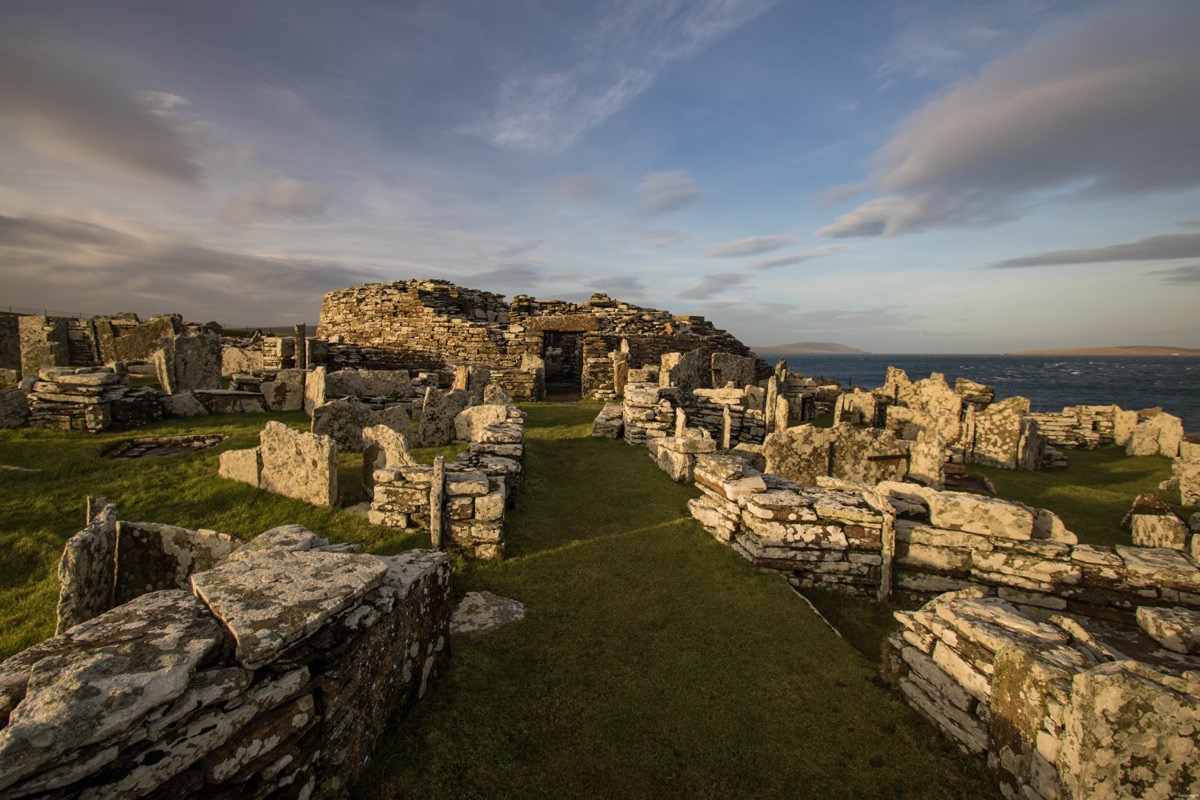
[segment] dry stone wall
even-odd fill
[[[149,387],[130,388],[126,375],[109,368],[84,368],[50,367],[41,369],[26,398],[28,409],[27,424],[32,427],[97,432],[113,427],[120,428],[134,427],[162,418],[164,414],[157,391]]]
[[[206,570],[196,562],[184,588],[151,591],[71,626],[0,665],[0,798],[124,797],[189,798],[196,797],[345,798],[383,733],[420,698],[446,664],[451,606],[450,567],[445,554],[420,550],[386,558],[357,554],[293,525],[270,530]]]

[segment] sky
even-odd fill
[[[1147,344],[1200,348],[1200,2],[1193,0],[912,0],[889,2],[814,0],[612,0],[605,2],[410,0],[403,2],[6,0],[0,7],[0,311],[9,306],[90,314],[179,312],[192,321],[240,326],[315,323],[324,292],[379,281],[434,277],[506,295],[581,301],[598,291],[634,304],[704,316],[752,346],[828,340],[879,353],[986,353],[1038,348]]]

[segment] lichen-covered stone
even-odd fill
[[[113,604],[114,582],[116,564],[117,526],[116,507],[105,504],[96,514],[92,514],[86,527],[67,541],[58,566],[59,593],[56,632],[61,633],[110,609]]]
[[[1184,432],[1182,421],[1177,417],[1163,412],[1155,415],[1137,425],[1133,430],[1126,448],[1127,455],[1134,456],[1161,455],[1173,458],[1178,455],[1180,444],[1183,440]]]
[[[935,527],[1012,539],[1023,540],[1032,538],[1034,519],[1031,509],[1018,504],[961,492],[940,492],[929,495],[930,520]]]
[[[477,405],[466,408],[454,418],[455,438],[463,442],[483,441],[482,436],[483,431],[488,425],[507,422],[509,415],[509,408],[502,405]]]
[[[350,607],[357,599],[381,583],[387,571],[386,565],[376,557],[364,555],[336,554],[313,550],[301,551],[267,548],[250,556],[192,576],[191,581],[194,592],[228,628],[237,642],[236,659],[244,668],[255,669],[271,661],[289,645],[311,634],[332,616]]]
[[[409,452],[409,438],[404,434],[386,425],[375,425],[363,429],[362,434],[364,446],[363,451],[363,486],[369,498],[373,495],[375,481],[374,474],[376,470],[416,464]]]
[[[0,428],[18,428],[25,425],[29,412],[25,394],[19,387],[10,389],[0,389]]]
[[[193,573],[211,569],[235,551],[242,543],[229,535],[209,530],[192,530],[166,524],[119,521],[117,527],[116,576],[113,599],[115,606],[148,592],[169,589],[185,589],[188,585],[188,579]]]
[[[279,369],[271,380],[264,380],[260,386],[266,406],[270,411],[298,411],[303,409],[306,374],[304,369]]]
[[[254,487],[259,488],[262,468],[261,454],[259,448],[223,451],[219,456],[218,477],[245,483]]]
[[[205,415],[209,413],[208,409],[200,401],[192,390],[163,396],[161,402],[166,415],[173,417],[189,417]]]
[[[468,592],[455,608],[450,624],[450,632],[459,634],[482,633],[491,631],[510,623],[524,618],[524,605],[518,601],[496,595],[486,592]]]
[[[1168,800],[1200,793],[1200,680],[1193,674],[1191,680],[1171,678],[1136,662],[1120,661],[1101,665],[1074,677],[1070,704],[1066,710],[1058,770],[1069,797],[1081,800],[1122,800],[1129,797],[1158,798]]]
[[[198,664],[223,644],[224,632],[197,600],[185,591],[150,593],[77,626],[38,648],[45,654],[31,665],[24,697],[9,716],[8,725],[0,730],[0,791],[34,773],[58,762],[64,755],[119,735],[149,712],[183,695]],[[100,759],[116,757],[116,748],[100,750]],[[88,765],[97,770],[104,761]]]
[[[320,506],[334,506],[337,500],[336,444],[328,437],[296,431],[279,422],[269,421],[260,434],[260,449],[262,465],[259,488]]]
[[[1154,607],[1142,606],[1137,609],[1137,622],[1142,629],[1164,647],[1175,652],[1187,654],[1200,654],[1200,610],[1189,609],[1180,607]]]

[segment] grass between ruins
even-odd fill
[[[509,553],[501,563],[459,563],[457,591],[485,589],[522,600],[528,618],[486,636],[454,638],[450,671],[381,748],[357,794],[369,798],[418,794],[431,797],[533,796],[995,797],[994,781],[977,760],[963,758],[900,700],[876,684],[878,648],[892,624],[887,607],[814,591],[809,597],[847,638],[841,640],[819,621],[777,575],[760,572],[708,536],[688,516],[685,503],[697,490],[672,484],[641,449],[588,436],[598,403],[529,404],[527,477],[507,522]],[[40,470],[35,472],[0,471],[0,659],[53,633],[57,562],[64,541],[82,526],[84,495],[104,495],[117,504],[121,518],[217,529],[247,538],[275,525],[296,521],[333,540],[361,542],[371,552],[388,553],[429,545],[427,537],[377,527],[342,509],[321,509],[216,478],[218,452],[253,445],[266,418],[307,429],[303,413],[197,418],[96,435],[28,430],[0,431],[0,464]],[[1169,460],[1127,458],[1117,451],[1072,452],[1068,470],[1042,473],[988,472],[1003,496],[1054,509],[1087,542],[1129,541],[1116,526],[1138,492],[1151,490],[1170,472]],[[106,444],[133,437],[213,432],[229,435],[221,446],[183,455],[126,461],[100,458]],[[339,482],[346,502],[357,502],[360,455],[339,457]]]

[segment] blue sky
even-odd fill
[[[835,340],[874,352],[971,352],[1113,344],[1200,344],[1200,4],[1193,0],[908,2],[508,2],[70,2],[6,0],[0,20],[0,304],[96,313],[179,311],[191,320],[266,325],[315,320],[323,292],[365,282],[432,276],[505,294],[579,300],[598,290],[637,304],[706,316],[750,344]]]

